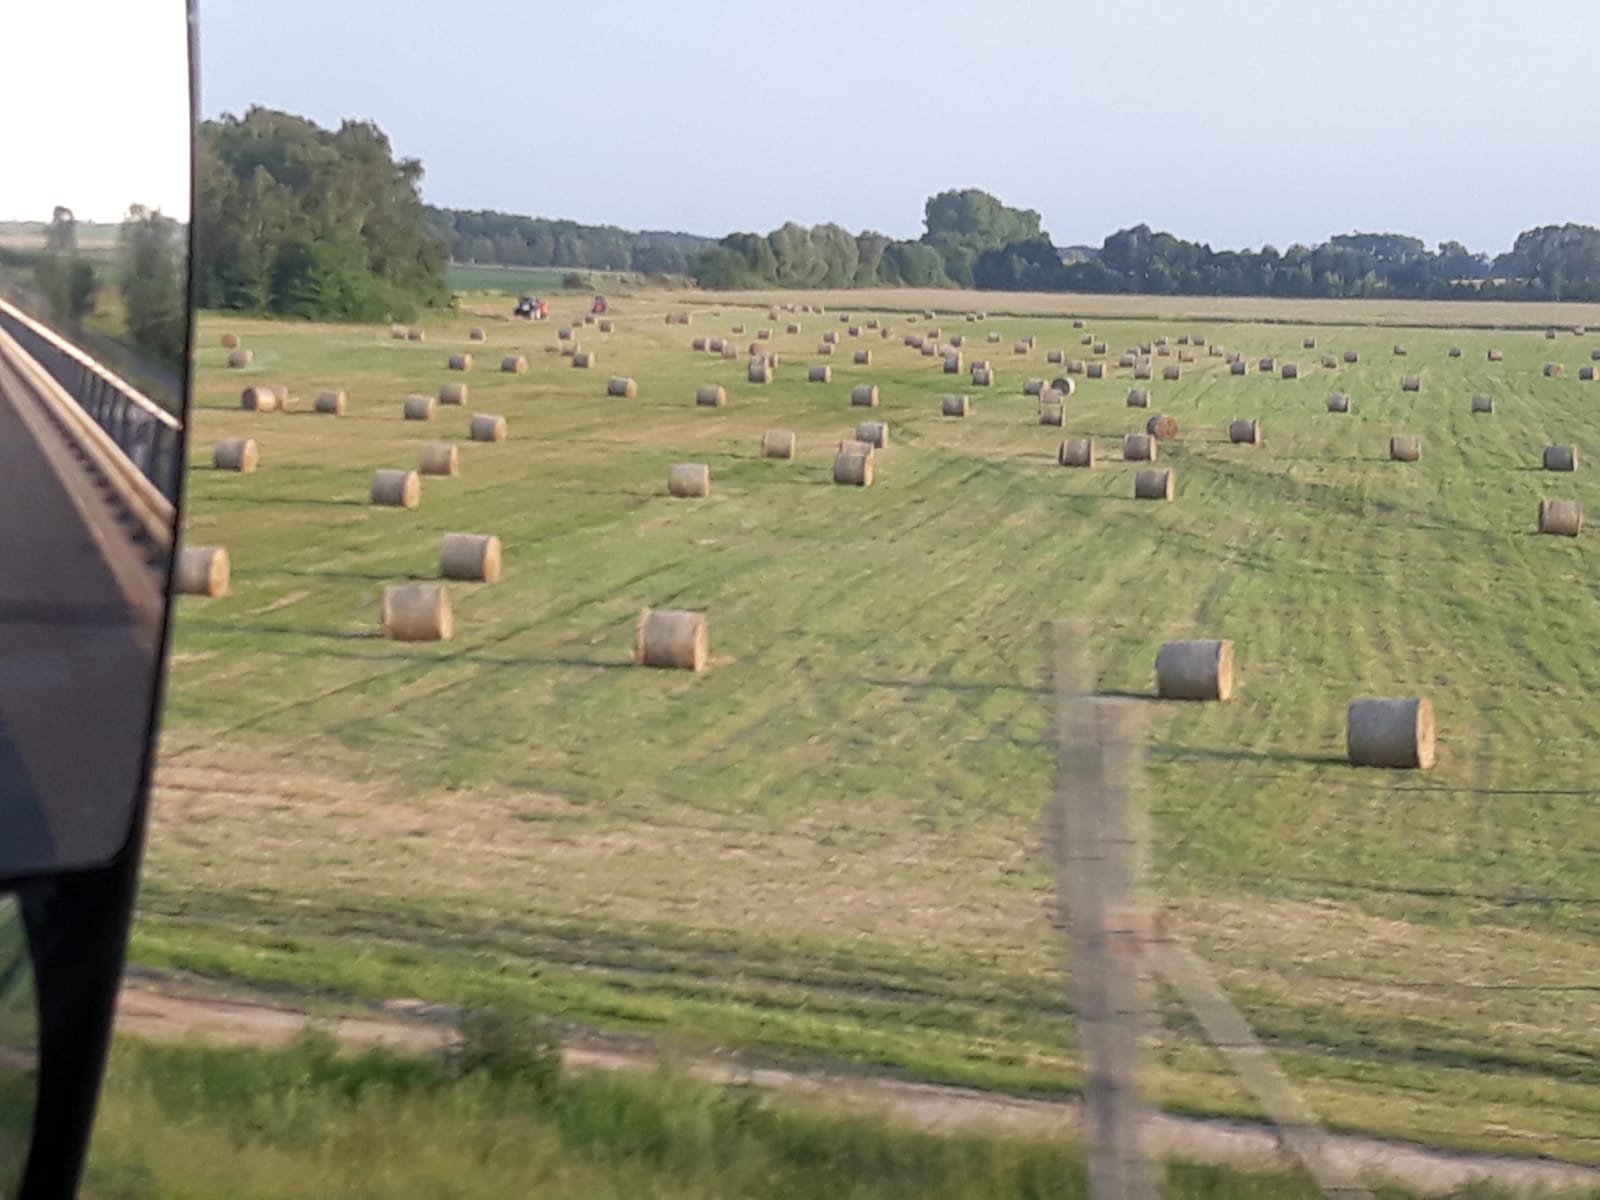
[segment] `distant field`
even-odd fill
[[[562,295],[564,277],[574,272],[609,287],[614,286],[620,277],[616,273],[567,268],[531,268],[453,264],[447,269],[447,281],[451,289],[460,292],[503,292],[509,295],[546,293],[546,298]]]
[[[1078,384],[1065,431],[1039,426],[1021,387],[1053,346],[1082,354],[1065,318],[939,319],[997,362],[998,386],[973,390],[895,339],[848,339],[830,361],[813,353],[834,315],[769,320],[764,308],[699,309],[691,329],[662,324],[665,297],[624,300],[616,334],[581,331],[601,363],[585,373],[543,347],[582,299],[558,302],[550,327],[525,326],[488,301],[404,344],[380,329],[202,318],[187,541],[228,545],[236,565],[230,598],[180,603],[153,839],[135,960],[314,998],[411,996],[497,1003],[678,1042],[1031,1092],[1073,1088],[1079,1079],[1038,817],[1052,776],[1040,623],[1082,618],[1101,690],[1147,697],[1156,647],[1180,635],[1236,638],[1241,695],[1228,706],[1150,703],[1149,802],[1157,827],[1156,881],[1174,927],[1216,966],[1241,1008],[1336,1127],[1600,1162],[1594,1004],[1600,978],[1600,821],[1592,772],[1600,630],[1590,543],[1533,534],[1541,495],[1596,501],[1591,475],[1540,472],[1541,447],[1560,441],[1600,454],[1591,410],[1600,388],[1575,379],[1600,337],[1378,329],[1318,308],[1315,352],[1286,309],[1252,301],[1267,323],[1092,320],[1111,348],[1183,332],[1299,362],[1304,378],[1234,377],[1205,354],[1174,383],[1153,382],[1153,411],[1176,416],[1182,435],[1161,452],[1178,477],[1175,504],[1135,503],[1118,443],[1149,414],[1124,406],[1129,372]],[[507,546],[504,583],[453,586],[459,634],[447,645],[398,645],[376,636],[382,586],[436,573],[436,540],[449,529],[499,533]],[[1354,769],[1343,763],[1343,708],[1353,696],[1430,694],[1442,728],[1440,766],[1425,776]],[[1164,996],[1151,1090],[1172,1108],[1206,1112],[1252,1111],[1183,1011]],[[414,463],[424,440],[462,437],[472,411],[505,414],[511,442],[463,446],[460,478],[428,480],[416,514],[367,506],[370,472]],[[708,608],[714,666],[701,677],[631,667],[632,622],[641,605]],[[748,387],[744,364],[690,353],[691,335],[724,335],[732,322],[777,326],[778,382]],[[890,422],[893,440],[870,490],[830,485],[831,446],[865,415]],[[405,393],[435,390],[454,351],[477,354],[470,405],[422,426],[399,419]],[[257,437],[264,466],[248,477],[208,469],[214,439]],[[685,460],[711,465],[713,494],[699,503],[665,496],[667,468]],[[286,382],[302,401],[286,416],[239,412],[240,387]],[[1091,472],[1053,466],[1062,433],[1098,438],[1103,462]],[[797,430],[798,462],[759,459],[763,429]],[[347,388],[352,410],[342,421],[305,412],[319,387]],[[251,371],[222,370],[224,327],[257,352]],[[1264,446],[1228,446],[1227,421],[1262,417]],[[1420,464],[1387,462],[1392,433],[1423,435]],[[876,414],[848,407],[849,387],[868,379],[884,390]],[[941,419],[940,394],[972,393],[973,417]],[[696,384],[726,385],[727,409],[696,409]],[[605,397],[610,373],[638,378],[637,400]],[[498,374],[499,354],[528,354],[528,375]],[[990,312],[1021,311],[1034,298],[985,296]],[[1319,356],[1350,349],[1361,364],[1323,370]],[[832,384],[806,384],[807,364],[832,361]],[[1350,415],[1324,411],[1331,390],[1353,396]],[[1476,392],[1496,397],[1494,416],[1468,414]],[[1421,374],[1421,394],[1400,394],[1400,371]]]

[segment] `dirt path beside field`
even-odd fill
[[[288,1007],[233,1000],[180,995],[139,982],[123,988],[116,1025],[118,1032],[154,1041],[202,1040],[231,1045],[286,1046],[310,1027],[325,1030],[345,1045],[418,1053],[441,1052],[458,1039],[449,1007],[397,1001],[388,1012],[367,1016],[320,1017]],[[1082,1111],[1077,1102],[1018,1099],[964,1088],[746,1066],[722,1058],[672,1059],[674,1065],[696,1078],[715,1085],[748,1087],[881,1116],[895,1123],[937,1133],[991,1130],[1033,1135],[1057,1135],[1078,1130]],[[1444,1195],[1480,1179],[1524,1193],[1562,1189],[1600,1190],[1600,1170],[1546,1160],[1447,1152],[1406,1143],[1334,1134],[1327,1139],[1328,1152],[1353,1171],[1389,1178],[1425,1195]],[[1222,1165],[1265,1168],[1284,1162],[1270,1130],[1246,1123],[1157,1115],[1150,1119],[1144,1135],[1151,1154]],[[563,1066],[571,1072],[652,1070],[664,1062],[661,1053],[594,1042],[575,1042],[563,1047]]]

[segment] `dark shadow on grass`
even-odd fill
[[[1011,682],[964,681],[939,680],[935,679],[913,680],[873,678],[864,676],[854,681],[872,687],[931,692],[935,691],[968,692],[980,694],[989,694],[1002,691],[1041,697],[1051,695],[1048,688]]]
[[[1175,762],[1201,760],[1242,763],[1332,765],[1347,766],[1349,760],[1343,756],[1294,754],[1285,752],[1197,747],[1155,742],[1150,745],[1149,754],[1153,761]]]
[[[227,632],[240,632],[258,635],[269,635],[318,638],[345,641],[382,640],[384,635],[378,630],[353,631],[322,628],[303,628],[235,623],[231,622],[226,625]]]
[[[350,500],[239,495],[228,498],[232,501],[253,504],[295,506],[307,506],[370,507],[369,501],[360,500]]]
[[[233,570],[233,577],[237,579],[250,579],[283,576],[318,579],[341,579],[384,582],[438,582],[441,577],[436,574],[425,574],[385,571],[368,572],[306,569],[282,567],[273,569],[261,569]]]
[[[529,668],[552,667],[611,670],[638,669],[632,659],[587,659],[552,656],[494,656],[451,646],[446,657],[452,661],[499,668]],[[229,624],[226,630],[291,638],[307,638],[337,642],[387,642],[380,629],[358,631]],[[400,651],[385,653],[341,653],[331,648],[319,648],[313,651],[274,646],[272,652],[283,657],[311,659],[323,662],[335,657],[362,662],[391,662],[405,664],[426,661],[413,654]]]

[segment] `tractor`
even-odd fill
[[[526,295],[521,297],[516,307],[514,315],[525,319],[542,321],[548,318],[549,310],[548,303],[536,297]]]

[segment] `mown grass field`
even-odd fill
[[[1174,636],[1235,638],[1241,694],[1229,705],[1146,704],[1155,884],[1174,928],[1203,954],[1333,1127],[1599,1163],[1600,819],[1591,772],[1599,625],[1589,543],[1534,534],[1540,496],[1595,500],[1591,475],[1541,472],[1546,443],[1600,452],[1588,412],[1600,390],[1575,378],[1600,336],[1374,328],[1343,307],[1325,323],[1090,320],[1111,349],[1182,332],[1300,363],[1302,379],[1230,375],[1203,351],[1178,382],[1148,385],[1182,432],[1161,454],[1179,480],[1174,504],[1137,503],[1117,443],[1150,414],[1124,406],[1130,371],[1079,384],[1063,430],[1039,426],[1022,381],[1048,375],[1046,348],[1084,353],[1064,316],[938,321],[997,364],[997,387],[974,390],[894,339],[847,339],[830,361],[813,353],[837,317],[702,307],[689,329],[662,323],[665,301],[623,301],[616,334],[582,331],[600,364],[585,372],[543,349],[576,300],[543,329],[509,321],[496,305],[429,325],[425,344],[398,343],[381,330],[202,318],[186,540],[231,550],[233,594],[179,603],[154,832],[133,956],[139,963],[330,1001],[406,996],[500,1005],[672,1043],[1029,1092],[1067,1091],[1080,1081],[1040,820],[1053,769],[1042,623],[1079,619],[1101,691],[1148,698],[1156,648]],[[396,645],[377,635],[384,585],[437,574],[437,539],[451,529],[499,534],[507,557],[500,585],[452,585],[458,636],[444,645]],[[1343,761],[1344,706],[1357,695],[1430,695],[1440,726],[1440,765],[1425,775],[1354,769]],[[1179,1111],[1254,1111],[1180,1005],[1161,995],[1151,1095]],[[631,666],[633,620],[643,605],[709,610],[713,667],[700,677]],[[414,464],[424,440],[463,439],[461,477],[426,480],[417,513],[368,507],[371,471]],[[724,336],[734,322],[776,328],[777,382],[749,387],[744,364],[690,352],[691,336]],[[831,447],[868,415],[893,431],[870,490],[830,485]],[[424,425],[401,421],[403,395],[438,388],[449,352],[475,352],[471,402]],[[262,470],[246,477],[209,470],[211,443],[244,434],[260,441]],[[240,412],[240,387],[283,382],[301,398],[288,415]],[[714,491],[702,502],[666,496],[669,466],[708,462]],[[1053,465],[1062,434],[1097,437],[1103,462],[1090,472]],[[464,442],[471,412],[506,415],[512,440],[500,446]],[[797,462],[758,458],[766,428],[798,431]],[[351,394],[345,419],[310,415],[311,396],[330,385]],[[224,327],[257,351],[252,370],[222,370]],[[1260,416],[1264,445],[1228,446],[1229,419]],[[1420,464],[1386,461],[1393,433],[1423,435]],[[848,407],[849,387],[867,379],[883,389],[877,413]],[[695,408],[696,384],[726,385],[727,409]],[[941,418],[940,395],[972,393],[971,418]],[[637,399],[606,398],[611,373],[637,378]],[[527,353],[528,375],[496,373],[500,354]],[[1350,349],[1361,364],[1323,370],[1319,357]],[[831,361],[832,384],[805,383],[807,364]],[[1324,411],[1332,390],[1353,396],[1348,416]],[[1493,416],[1468,414],[1476,392],[1496,397]],[[1401,395],[1401,371],[1421,374],[1421,394]]]

